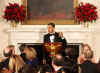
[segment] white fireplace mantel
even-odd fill
[[[21,25],[23,26],[19,26],[15,28],[11,27],[9,28],[8,32],[34,32],[32,31],[37,32],[38,32],[42,30],[44,32],[48,31],[47,30],[47,26],[45,25]],[[80,25],[56,25],[56,31],[70,32],[94,32],[93,27],[91,28],[83,27]]]
[[[19,26],[15,27],[17,28],[12,28],[10,27],[8,31],[9,35],[9,44],[13,44],[17,46],[18,48],[18,43],[42,43],[43,41],[43,35],[47,33],[47,25],[23,25],[23,26],[21,25]],[[67,40],[68,43],[88,43],[90,44],[93,40],[92,41],[93,36],[92,38],[92,33],[94,32],[93,28],[85,28],[80,25],[56,25],[56,31],[59,32],[63,32],[64,36]],[[17,52],[18,54],[18,51]]]

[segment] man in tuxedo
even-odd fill
[[[44,43],[49,42],[53,43],[54,42],[62,42],[62,48],[63,48],[61,52],[63,56],[64,49],[67,47],[67,43],[65,38],[64,37],[62,32],[57,33],[59,32],[55,32],[55,24],[53,23],[49,23],[48,26],[48,34],[44,35]],[[47,63],[49,62],[50,64],[50,60],[51,61],[49,57],[49,53],[48,52],[44,52],[44,57]]]
[[[62,32],[57,33],[59,32],[55,32],[55,24],[53,23],[49,23],[48,26],[48,31],[49,33],[45,35],[44,36],[44,43],[47,42],[62,42],[64,48],[66,48],[67,44],[66,39],[64,37]]]

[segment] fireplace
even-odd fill
[[[28,43],[26,44],[30,43],[28,44],[33,43],[43,43],[43,35],[47,33],[47,25],[28,25],[30,26],[26,25],[20,25],[22,26],[18,26],[15,28],[10,28],[8,31],[8,37],[9,35],[8,42],[9,40],[8,44],[12,44],[16,46],[15,51],[16,54],[20,54],[20,51],[18,49],[18,45],[19,47],[18,43]],[[92,36],[91,36],[93,32],[92,29],[93,28],[86,29],[88,28],[84,28],[79,25],[62,25],[64,26],[60,25],[56,25],[56,31],[59,32],[63,32],[64,36],[66,39],[68,43],[76,44],[79,43],[86,43],[92,45],[94,44],[90,44],[94,41]]]
[[[43,43],[18,43],[18,45],[24,45],[22,44],[29,46],[27,47],[31,47],[35,48],[36,52],[37,52],[37,56],[39,60],[39,63],[42,64],[43,54]],[[75,59],[75,61],[77,61],[77,57],[78,57],[81,51],[80,49],[82,44],[83,43],[68,43],[67,48],[72,48],[72,54]]]

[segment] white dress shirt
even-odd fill
[[[50,37],[50,42],[53,43],[55,38],[55,36],[53,35],[51,36]]]

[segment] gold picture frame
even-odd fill
[[[38,19],[40,20],[34,19],[30,19],[29,21],[26,17],[26,20],[22,23],[26,25],[31,25],[44,24],[48,24],[49,22],[53,22],[57,24],[61,24],[64,25],[62,24],[67,25],[76,25],[77,23],[75,20],[75,18],[70,20],[70,19],[65,20],[67,19],[52,19],[54,20],[50,19],[46,19],[44,20]],[[27,1],[29,0],[22,0],[22,2],[25,7],[26,11],[26,16],[27,14]],[[74,4],[73,2],[74,5],[73,6],[74,9],[76,6],[78,6],[78,0],[73,0]],[[74,10],[74,11],[75,11],[76,10]]]

